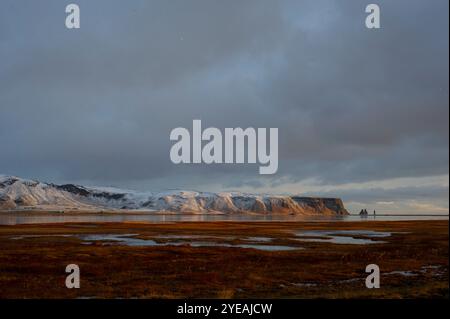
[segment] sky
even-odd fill
[[[73,0],[81,10],[81,29],[65,28],[65,2],[58,0],[3,0],[0,5],[0,173],[51,182],[120,187],[139,190],[190,189],[205,191],[236,191],[340,197],[352,213],[364,208],[382,213],[449,213],[449,85],[448,0],[417,0],[375,1],[381,8],[381,29],[365,28],[367,1],[287,0],[183,0],[95,0]],[[175,165],[170,160],[170,131],[177,127],[191,128],[193,119],[201,119],[203,127],[275,127],[279,129],[279,169],[275,175],[258,175],[258,165]]]

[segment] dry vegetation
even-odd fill
[[[0,226],[0,298],[187,298],[427,298],[448,298],[448,221],[407,221],[385,222],[362,222],[191,222],[156,224],[146,223],[79,223],[34,225]],[[139,234],[138,238],[153,238],[158,235],[176,234],[181,235],[235,236],[231,240],[220,237],[219,241],[238,243],[246,236],[268,236],[274,238],[273,244],[283,244],[305,248],[301,250],[283,251],[264,251],[252,249],[219,247],[164,246],[154,247],[133,247],[121,245],[104,245],[104,242],[82,243],[81,238],[52,236],[15,239],[11,237],[22,235],[112,234],[110,233]],[[326,243],[302,242],[293,240],[291,231],[308,229],[334,230],[339,229],[363,229],[399,232],[386,239],[387,243],[367,245],[341,245]],[[364,283],[366,265],[372,263],[379,264],[382,273],[380,289],[366,289]],[[81,289],[67,289],[65,285],[65,266],[71,263],[79,264],[81,271]],[[386,274],[393,271],[411,271],[416,275]]]

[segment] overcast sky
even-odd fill
[[[0,5],[0,173],[60,183],[69,182],[146,190],[185,188],[212,191],[231,190],[341,197],[353,213],[363,208],[380,212],[448,213],[449,165],[448,0],[415,0],[375,1],[381,8],[381,30],[370,30],[365,27],[365,7],[370,1],[348,0],[339,1],[211,0],[129,0],[72,1],[81,8],[81,29],[65,29],[65,1],[3,0]],[[201,119],[204,127],[279,127],[279,169],[276,175],[264,176],[258,175],[258,165],[174,165],[169,159],[169,132],[176,127],[191,128],[193,119]]]

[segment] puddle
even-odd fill
[[[228,246],[230,247],[251,248],[259,250],[270,251],[280,251],[299,250],[303,249],[305,248],[299,247],[290,246],[272,245],[259,245],[253,244],[255,245],[249,244],[241,244],[239,245],[232,245]]]
[[[327,238],[303,238],[297,239],[304,242],[319,242],[323,243],[344,244],[352,244],[361,245],[379,243],[386,243],[383,241],[373,241],[369,239],[357,239],[350,237],[333,236],[329,237],[327,235]]]
[[[274,245],[269,245],[247,244],[230,244],[213,242],[209,242],[193,241],[194,242],[172,243],[167,243],[162,245],[174,245],[180,244],[185,245],[189,245],[193,247],[216,247],[239,248],[249,248],[266,251],[280,251],[297,250],[304,249],[301,247],[288,246]]]
[[[141,239],[137,238],[133,238],[132,236],[136,236],[139,234],[96,234],[92,235],[88,235],[76,236],[85,242],[82,244],[90,244],[96,241],[100,241],[104,242],[104,245],[108,245],[108,242],[114,242],[123,244],[129,246],[158,246],[159,244],[152,240]]]
[[[352,279],[347,279],[338,281],[338,283],[344,284],[348,283],[352,283],[361,281],[364,279],[360,278],[350,278]]]
[[[273,238],[267,237],[246,237],[248,238],[244,238],[244,240],[258,242],[270,242],[274,239]]]
[[[428,265],[421,267],[420,273],[431,274],[432,276],[439,277],[446,275],[449,272],[447,271],[446,271],[445,267],[440,265]]]
[[[156,236],[147,236],[152,238],[161,239],[175,240],[186,239],[214,239],[233,240],[237,238],[237,237],[232,236],[220,235],[173,235],[158,235]]]
[[[315,230],[313,231],[303,231],[295,233],[296,236],[301,238],[295,238],[298,240],[306,242],[318,242],[340,244],[354,244],[358,245],[386,243],[386,241],[375,241],[370,238],[383,238],[389,237],[393,234],[389,232],[382,232],[367,230],[337,230],[333,231],[323,230]],[[369,237],[369,238],[354,238],[360,236]]]
[[[392,271],[384,274],[387,275],[401,275],[407,277],[415,276],[419,275],[411,271]]]
[[[373,238],[382,238],[389,237],[393,234],[390,232],[385,232],[369,230],[340,230],[336,231],[330,231],[330,233],[337,234],[339,234],[351,236],[363,236]]]
[[[240,248],[248,248],[266,251],[283,251],[304,249],[301,247],[274,245],[242,244],[236,244],[220,243],[213,241],[182,241],[159,243],[150,239],[145,239],[133,238],[133,236],[137,236],[139,234],[97,234],[93,235],[89,235],[77,236],[85,242],[82,244],[90,244],[96,241],[102,241],[104,245],[116,243],[122,244],[128,246],[172,246],[182,246],[187,245],[193,247],[217,247]],[[187,239],[198,239],[200,236],[191,235],[181,235],[179,236],[163,235],[165,237],[159,236],[154,238]],[[207,238],[212,238],[208,236]]]
[[[89,234],[83,235],[79,234],[55,235],[26,235],[11,237],[9,238],[13,240],[19,240],[29,238],[62,237],[74,237],[82,240],[82,245],[88,245],[94,242],[102,242],[102,245],[123,245],[137,247],[179,246],[204,247],[217,247],[238,248],[255,249],[265,251],[278,251],[299,250],[303,247],[280,245],[270,245],[264,244],[272,241],[273,239],[269,237],[246,237],[242,238],[231,236],[192,235],[161,235],[152,237],[153,239],[148,239],[136,238],[139,234],[129,234]],[[223,243],[217,242],[217,239],[233,240],[238,239],[245,242],[241,244]],[[165,239],[170,241],[163,242],[159,242],[154,239]]]
[[[160,239],[172,239],[176,240],[181,239],[215,239],[234,240],[238,239],[242,241],[257,242],[270,242],[274,239],[270,237],[241,237],[222,235],[159,235],[157,236],[153,236],[153,238]]]
[[[212,235],[166,235],[148,236],[154,239],[150,239],[134,238],[140,234],[112,234],[60,235],[43,235],[26,235],[11,237],[9,238],[16,240],[28,238],[51,237],[75,237],[83,240],[83,244],[90,244],[97,241],[102,241],[104,245],[119,244],[130,246],[174,246],[189,245],[193,247],[213,247],[250,248],[267,251],[282,251],[304,249],[301,247],[282,245],[267,245],[274,239],[270,237],[257,236],[243,237],[220,235],[216,236]],[[385,241],[373,240],[370,238],[385,238],[391,236],[391,232],[380,232],[368,230],[337,230],[333,231],[323,230],[316,230],[312,231],[303,231],[294,233],[297,237],[294,239],[305,242],[318,242],[340,244],[355,244],[360,245],[385,243]],[[225,243],[218,242],[219,239],[232,241],[238,239],[243,243],[239,244]],[[367,238],[353,238],[359,236],[369,237]],[[165,242],[158,242],[159,239],[166,240]]]
[[[37,238],[54,237],[73,237],[73,235],[65,234],[51,234],[45,235],[47,234],[43,234],[41,235],[23,235],[11,237],[8,239],[15,240],[20,240],[30,238]]]

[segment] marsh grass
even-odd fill
[[[188,222],[163,224],[129,223],[103,223],[0,226],[0,298],[244,298],[448,298],[448,221],[399,221],[383,222],[362,222]],[[244,237],[270,237],[274,245],[295,245],[305,249],[286,251],[264,251],[244,248],[175,246],[135,247],[97,242],[87,245],[78,237],[32,237],[14,240],[10,237],[22,235],[55,235],[108,234],[121,234],[134,233],[139,234],[136,238],[149,239],[164,235],[206,235],[219,242],[230,242],[227,236],[233,236],[233,243],[241,243]],[[395,232],[391,237],[379,239],[387,243],[365,245],[344,245],[325,243],[294,241],[293,233],[300,230],[332,230],[363,230],[361,229]],[[364,284],[365,266],[371,262],[379,265],[382,273],[380,289],[367,289]],[[79,264],[81,271],[81,288],[68,290],[65,286],[65,266],[70,263]],[[394,271],[411,271],[418,275],[409,278],[398,274],[386,276],[382,274]]]

